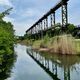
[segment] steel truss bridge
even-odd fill
[[[33,39],[38,38],[36,39],[42,38],[45,34],[46,36],[46,33],[50,31],[51,32],[53,33],[54,32],[55,24],[56,20],[55,22],[56,17],[55,14],[58,9],[61,8],[62,16],[62,24],[61,29],[63,32],[66,28],[68,23],[68,17],[67,13],[68,15],[67,9],[68,1],[70,0],[62,0],[56,4],[52,9],[49,10],[51,11],[49,11],[44,15],[34,24],[26,31],[26,34],[29,35],[30,38],[35,38]],[[49,21],[50,18],[50,26],[48,25]]]

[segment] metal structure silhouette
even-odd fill
[[[51,10],[50,8],[50,12],[49,10],[45,15],[42,16],[44,17],[41,18],[27,30],[26,33],[28,35],[32,38],[37,38],[35,37],[40,38],[44,37],[43,36],[43,34],[44,36],[49,29],[51,30],[54,30],[55,26],[55,24],[56,20],[55,22],[56,15],[55,17],[56,10],[58,10],[61,6],[62,14],[62,27],[61,28],[63,32],[66,28],[68,23],[68,17],[67,13],[68,15],[67,8],[67,2],[70,0],[61,0],[60,2],[55,5]],[[49,21],[48,19],[50,18],[50,26],[48,25]]]

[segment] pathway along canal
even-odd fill
[[[14,66],[10,69],[11,71],[7,79],[4,80],[80,80],[80,57],[78,56],[67,56],[57,55],[46,53],[42,53],[36,52],[32,50],[28,47],[18,44],[15,47],[15,51],[17,56],[16,61],[15,60],[14,65],[11,66]],[[5,76],[6,75],[2,76],[5,77]],[[5,79],[0,79],[3,80]]]

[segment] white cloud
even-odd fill
[[[4,17],[3,20],[7,22],[12,22],[13,24],[14,20],[15,19],[8,17]]]
[[[15,35],[23,36],[25,33],[25,32],[28,28],[24,22],[22,23],[14,22],[14,30],[16,30],[15,33]]]
[[[25,34],[25,32],[28,28],[25,23],[26,22],[20,22],[22,23],[16,22],[17,21],[13,18],[9,17],[4,17],[3,20],[7,22],[11,22],[14,26],[14,30],[16,30],[15,33],[15,35],[20,35],[20,36],[24,34]]]
[[[26,16],[31,17],[35,15],[35,11],[32,9],[27,9],[27,10],[24,15],[24,16],[28,17]]]
[[[37,17],[41,16],[41,13],[43,13],[39,10],[35,8],[29,8],[24,12],[26,13],[22,12],[23,15],[20,17],[24,17],[28,18],[33,17]]]
[[[4,5],[12,7],[13,6],[11,2],[8,0],[0,0],[0,5]]]

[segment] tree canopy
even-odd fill
[[[13,9],[11,8],[8,9],[4,11],[5,12],[0,13],[0,56],[3,55],[4,57],[4,54],[8,55],[13,53],[13,49],[12,51],[13,48],[14,40],[14,33],[13,26],[11,22],[7,22],[2,19],[7,15],[9,15],[11,10]]]

